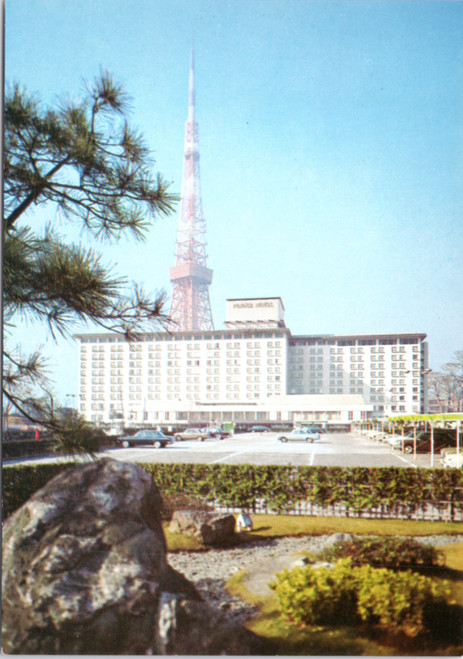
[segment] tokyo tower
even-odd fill
[[[181,202],[177,236],[175,265],[170,270],[170,279],[173,285],[170,317],[173,321],[171,331],[214,330],[209,295],[209,286],[212,281],[213,271],[206,266],[206,225],[202,209],[200,181],[200,161],[198,137],[198,127],[195,121],[194,64],[194,55],[192,51],[189,78],[189,106],[185,132],[184,155]]]

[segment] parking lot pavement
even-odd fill
[[[285,465],[289,464],[315,466],[353,466],[374,467],[387,466],[415,467],[414,461],[383,444],[379,444],[361,436],[350,433],[330,433],[322,434],[319,440],[312,443],[302,442],[278,442],[278,433],[243,433],[224,440],[209,440],[202,442],[191,440],[173,443],[162,449],[157,450],[150,447],[143,447],[124,449],[116,449],[109,452],[113,458],[138,462],[230,464],[238,464]]]
[[[148,446],[109,449],[99,455],[125,461],[147,463],[241,464],[276,465],[337,466],[384,467],[430,467],[430,455],[409,456],[393,449],[387,444],[379,443],[354,433],[328,433],[320,435],[320,439],[312,443],[302,442],[291,442],[283,443],[277,440],[278,433],[244,433],[222,440],[211,439],[203,442],[195,440],[187,440],[170,444],[164,448],[158,449]],[[21,464],[33,462],[55,462],[66,461],[65,457],[49,457],[30,459],[5,460],[3,464]],[[434,455],[434,467],[441,467],[440,456]]]

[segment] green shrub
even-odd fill
[[[392,516],[405,505],[409,508],[410,516],[417,507],[430,503],[439,506],[446,519],[463,503],[463,474],[462,470],[383,468],[367,469],[361,468],[255,465],[241,464],[237,465],[171,464],[140,464],[148,472],[164,494],[175,495],[181,494],[204,501],[244,508],[253,512],[264,500],[268,509],[281,513],[294,507],[300,502],[308,502],[322,506],[320,513],[336,504],[360,511],[383,507],[380,515]],[[10,514],[27,500],[35,490],[26,482],[14,496],[14,508],[9,505],[4,509],[6,514]],[[24,466],[18,466],[4,474],[4,482],[10,490],[9,481],[13,479],[18,484],[23,480],[29,480],[29,472],[23,472]],[[34,469],[44,469],[44,481],[40,481],[40,488],[47,481],[47,466],[37,465]],[[21,499],[21,492],[28,494]]]
[[[276,581],[269,584],[271,588],[275,590],[278,600],[278,608],[284,617],[298,624],[347,624],[354,621],[358,618],[357,609],[356,590],[354,586],[353,571],[350,559],[338,561],[334,567],[323,567],[316,569],[309,566],[296,568],[292,570],[287,569],[276,575]]]
[[[35,457],[53,453],[54,443],[51,439],[43,439],[37,440],[33,439],[15,439],[3,442],[2,445],[2,453],[4,459],[11,459],[21,457]]]
[[[316,568],[309,566],[283,571],[270,586],[274,589],[278,599],[278,608],[285,618],[297,624],[347,624],[361,621],[370,624],[379,624],[391,631],[401,631],[411,638],[432,629],[434,615],[445,603],[450,591],[447,583],[439,584],[428,578],[409,571],[397,572],[384,568],[378,569],[370,566],[354,567],[350,558],[338,560],[334,566]]]
[[[326,549],[320,555],[322,559],[332,562],[340,558],[351,558],[353,566],[359,566],[367,564],[376,567],[405,568],[439,566],[444,564],[444,554],[431,545],[426,545],[409,538],[365,538],[357,537],[347,541],[341,541]]]
[[[395,572],[384,568],[376,569],[369,566],[365,566],[361,568],[354,568],[357,572],[356,580],[358,601],[358,611],[362,620],[371,624],[377,623],[393,631],[403,631],[407,636],[414,637],[426,631],[432,631],[434,615],[442,606],[447,605],[446,598],[451,593],[447,583],[439,584],[431,579],[411,571]]]
[[[4,519],[21,507],[32,495],[47,484],[51,479],[74,465],[74,463],[60,464],[44,464],[3,467],[2,474],[2,515]]]

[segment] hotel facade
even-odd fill
[[[213,425],[228,422],[239,424],[292,424],[305,421],[319,421],[328,425],[347,424],[363,419],[426,412],[428,352],[425,333],[358,335],[292,335],[284,320],[284,307],[281,298],[228,299],[225,328],[221,330],[145,333],[130,342],[121,336],[104,333],[75,335],[79,345],[79,411],[89,421],[99,424],[150,426]]]

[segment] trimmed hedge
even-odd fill
[[[21,507],[32,495],[47,484],[54,477],[73,466],[70,462],[60,464],[20,465],[3,467],[2,474],[2,515],[4,519]]]
[[[401,631],[410,637],[416,637],[428,631],[439,632],[439,611],[450,607],[450,590],[448,582],[436,582],[430,578],[409,571],[397,572],[384,568],[374,568],[370,566],[354,567],[350,558],[339,560],[334,566],[315,568],[309,566],[286,570],[276,575],[276,581],[270,584],[278,597],[278,607],[284,618],[299,625],[331,625],[365,623],[371,625],[378,625],[393,632]]]
[[[54,448],[55,442],[51,439],[43,439],[37,440],[33,439],[24,439],[10,440],[2,443],[2,454],[4,459],[10,459],[22,457],[36,457],[55,453],[54,452]]]
[[[443,552],[437,550],[434,546],[420,543],[411,538],[401,538],[393,537],[387,538],[355,537],[351,540],[340,541],[322,551],[319,558],[326,561],[333,562],[342,558],[349,558],[353,566],[357,567],[368,564],[374,567],[385,567],[395,569],[404,568],[419,569],[445,565],[445,558]]]
[[[11,459],[25,457],[37,457],[57,454],[57,441],[52,437],[41,439],[40,440],[30,439],[11,440],[2,442],[2,454],[4,459]],[[116,445],[114,439],[101,433],[86,441],[86,447],[90,450],[97,452],[107,448],[111,448]]]
[[[411,517],[413,512],[428,503],[445,510],[463,507],[463,473],[459,470],[431,470],[427,469],[332,467],[179,464],[140,464],[151,475],[163,493],[167,495],[180,494],[228,506],[255,510],[258,503],[264,499],[269,510],[284,512],[293,508],[300,502],[308,501],[326,508],[339,504],[357,512],[385,507],[389,514],[405,509]],[[29,497],[55,475],[70,467],[73,463],[8,466],[3,468],[3,511],[5,518],[25,503]]]

